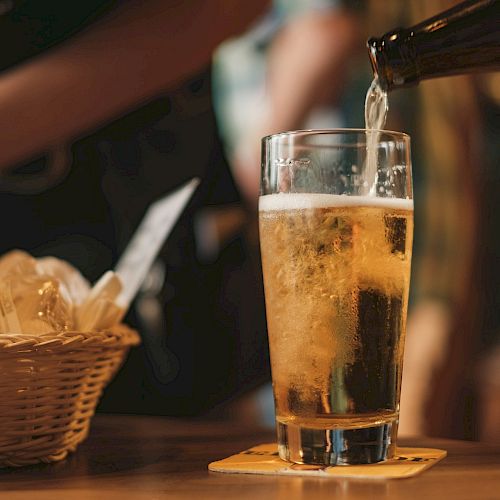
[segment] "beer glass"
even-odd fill
[[[376,463],[393,457],[396,444],[402,364],[408,299],[413,229],[413,208],[409,136],[401,132],[354,130],[324,130],[288,132],[265,137],[262,144],[262,173],[259,206],[259,225],[279,453],[282,459],[298,463],[327,465]]]

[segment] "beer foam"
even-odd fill
[[[409,199],[393,198],[384,198],[372,196],[357,196],[326,194],[311,193],[281,193],[277,194],[264,195],[259,198],[259,211],[302,209],[308,209],[334,207],[377,207],[413,211],[413,200]]]

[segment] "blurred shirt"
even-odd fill
[[[126,321],[140,330],[143,346],[132,351],[125,365],[108,389],[101,403],[101,410],[120,412],[174,414],[196,414],[269,378],[266,331],[260,282],[247,257],[246,242],[241,232],[235,232],[218,250],[212,261],[204,262],[198,258],[196,237],[193,226],[198,213],[207,207],[232,205],[239,202],[239,194],[227,166],[218,136],[212,107],[210,68],[171,90],[134,109],[124,111],[121,117],[69,145],[63,145],[64,176],[52,177],[54,156],[51,152],[26,164],[13,166],[15,174],[0,179],[0,209],[10,216],[2,218],[0,252],[22,247],[37,256],[53,255],[71,262],[92,282],[114,265],[150,203],[193,176],[202,178],[201,185],[161,252],[154,270]],[[0,3],[0,43],[11,50],[0,53],[0,68],[5,72],[58,46],[108,13],[119,3],[106,0],[65,1],[5,0]]]

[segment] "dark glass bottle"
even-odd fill
[[[383,88],[388,90],[415,85],[421,80],[438,77],[482,71],[491,71],[500,70],[500,0],[468,0],[447,11],[441,13],[410,28],[401,28],[387,33],[380,38],[371,38],[367,43],[374,72]]]

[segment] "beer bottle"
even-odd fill
[[[438,77],[482,71],[491,71],[500,70],[500,0],[467,0],[448,10],[441,13],[410,28],[401,28],[387,33],[380,38],[370,38],[367,43],[374,74],[378,77],[380,85],[386,90],[390,90],[415,85],[421,80]]]

